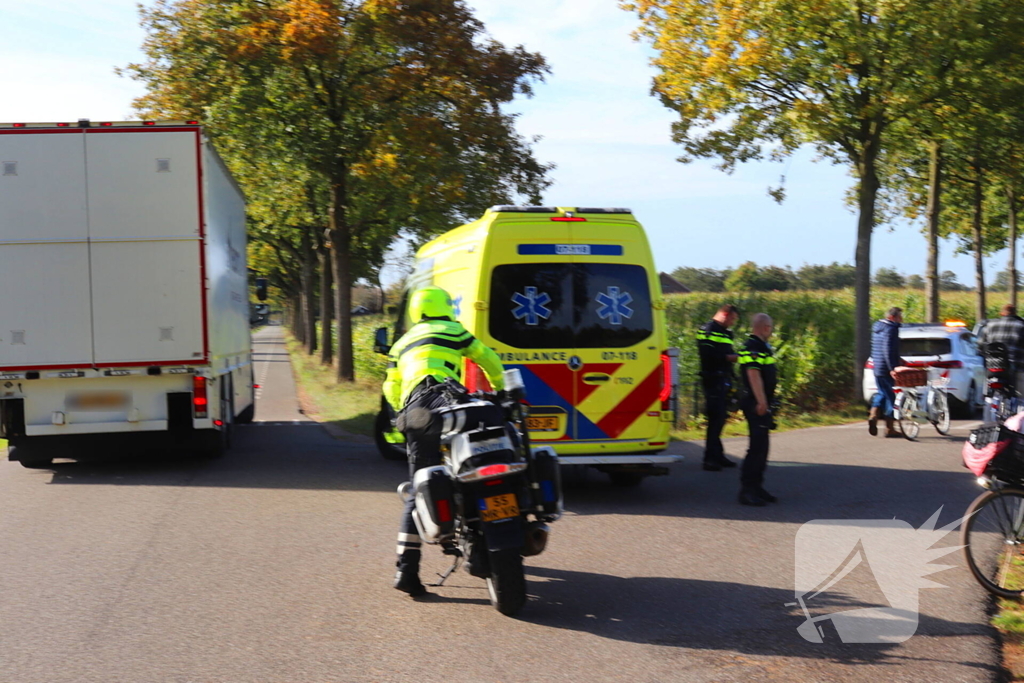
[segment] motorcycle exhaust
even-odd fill
[[[398,486],[397,493],[403,503],[407,503],[414,495],[412,482],[404,482]]]
[[[545,550],[550,530],[550,529],[544,522],[535,521],[529,523],[526,528],[524,535],[524,543],[522,554],[525,557],[538,555]]]

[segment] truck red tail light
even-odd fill
[[[195,418],[204,418],[208,417],[207,382],[205,378],[198,376],[193,376],[193,406]]]

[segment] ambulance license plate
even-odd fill
[[[520,512],[515,494],[505,494],[503,495],[493,496],[482,499],[481,503],[481,521],[488,522],[518,516]]]
[[[528,416],[526,419],[526,426],[529,431],[559,431],[559,417],[550,417]]]

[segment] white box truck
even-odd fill
[[[230,445],[231,425],[254,419],[254,397],[249,313],[244,197],[197,122],[81,122],[0,124],[0,437],[9,440],[9,458],[29,467],[47,467],[54,457],[80,457],[91,451],[116,452],[148,444],[219,455]]]

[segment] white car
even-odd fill
[[[967,417],[973,417],[983,404],[986,379],[984,361],[977,348],[974,335],[961,323],[925,324],[917,323],[903,324],[899,329],[901,357],[912,367],[928,367],[930,378],[945,377],[953,411]],[[864,400],[869,402],[876,392],[873,361],[870,357],[864,366],[863,383]]]

